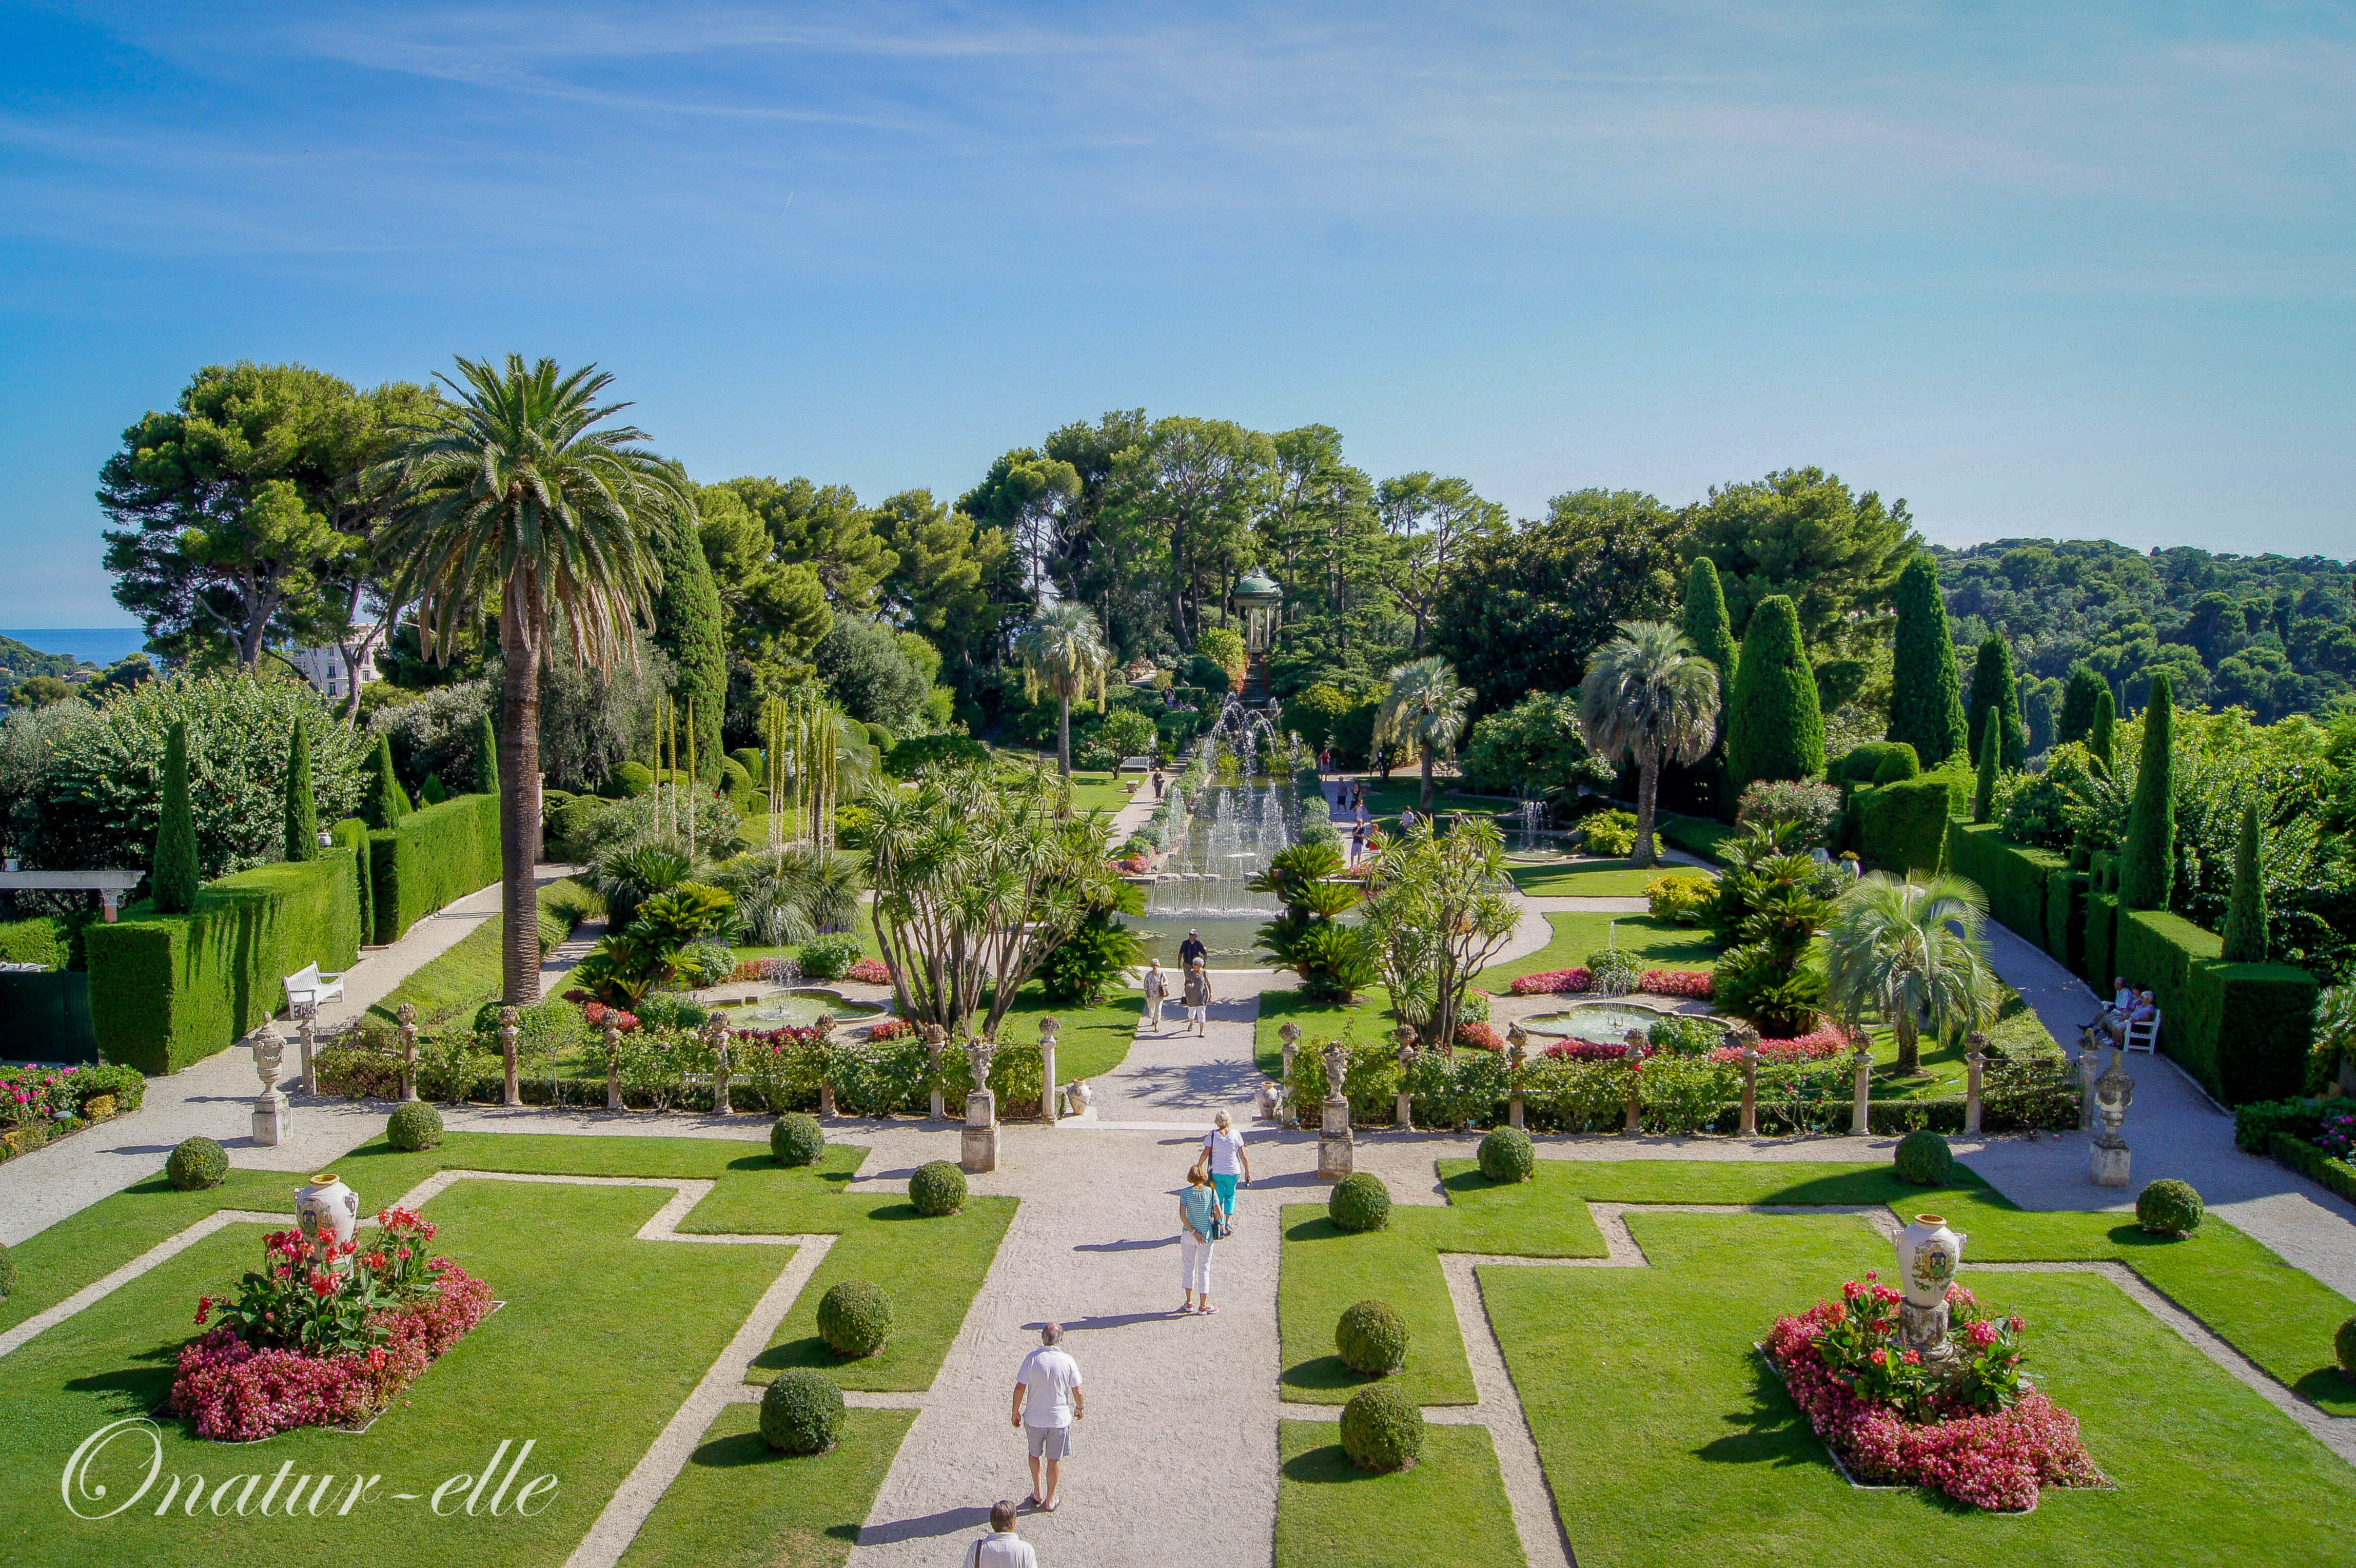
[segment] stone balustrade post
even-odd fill
[[[1000,1137],[994,1092],[989,1088],[988,1081],[997,1046],[995,1040],[987,1036],[969,1042],[966,1047],[974,1084],[965,1101],[965,1123],[960,1141],[960,1167],[968,1173],[978,1174],[994,1171],[999,1159]]]
[[[1355,1144],[1345,1085],[1349,1053],[1343,1041],[1330,1041],[1322,1051],[1326,1070],[1327,1094],[1323,1105],[1319,1150],[1319,1174],[1321,1178],[1337,1180],[1355,1172]]]
[[[1041,1119],[1044,1124],[1051,1128],[1057,1125],[1060,1092],[1057,1076],[1057,1038],[1061,1021],[1051,1015],[1041,1017],[1039,1025],[1043,1076]]]
[[[1301,1028],[1297,1023],[1288,1022],[1280,1028],[1280,1036],[1282,1045],[1282,1078],[1280,1122],[1281,1127],[1290,1129],[1299,1125],[1298,1109],[1291,1087],[1291,1079],[1298,1052]]]
[[[500,1026],[498,1033],[501,1045],[503,1076],[502,1104],[512,1109],[521,1105],[519,1080],[519,1044],[521,1032],[519,1009],[510,1005],[502,1007],[499,1015]]]
[[[1642,1130],[1641,1080],[1648,1038],[1644,1031],[1631,1029],[1623,1038],[1630,1068],[1625,1112],[1625,1133],[1637,1133]]]
[[[620,1112],[625,1109],[619,1075],[620,1029],[609,1022],[603,1032],[608,1066],[606,1079],[606,1109],[610,1112]]]
[[[316,1004],[306,1002],[296,1006],[294,1011],[297,1025],[299,1057],[298,1088],[305,1094],[317,1093],[315,1058],[316,1046]]]
[[[1524,1078],[1527,1057],[1527,1036],[1516,1023],[1509,1028],[1507,1037],[1507,1058],[1509,1065],[1510,1087],[1507,1125],[1521,1130],[1526,1124]]]
[[[1870,1129],[1869,1115],[1871,1054],[1869,1046],[1859,1044],[1854,1054],[1854,1074],[1852,1134],[1860,1137],[1869,1135]]]
[[[1964,1132],[1965,1135],[1978,1136],[1982,1130],[1984,1069],[1987,1060],[1987,1048],[1989,1043],[1985,1034],[1975,1031],[1966,1036],[1967,1085],[1965,1101]]]
[[[706,1026],[713,1054],[713,1114],[722,1116],[733,1114],[731,1070],[732,1065],[731,1032],[724,1019],[715,1015]]]
[[[1740,1052],[1743,1075],[1739,1134],[1745,1138],[1756,1138],[1758,1134],[1757,1102],[1757,1070],[1761,1056],[1754,1043],[1745,1046]]]
[[[838,1115],[835,1089],[830,1074],[832,1036],[838,1021],[831,1013],[821,1013],[815,1021],[816,1044],[820,1053],[821,1069],[819,1114],[821,1118],[833,1118]]]
[[[929,1093],[928,1117],[937,1121],[946,1118],[945,1096],[940,1086],[941,1063],[946,1039],[946,1032],[939,1025],[927,1023],[920,1026],[920,1036],[926,1052],[931,1086]]]
[[[2099,1062],[2099,1045],[2096,1038],[2096,1029],[2090,1027],[2082,1034],[2077,1062],[2081,1089],[2080,1131],[2092,1131],[2095,1123],[2096,1094],[2096,1078]]]
[[[416,1010],[413,1004],[404,1002],[396,1008],[397,1036],[402,1059],[399,1100],[404,1103],[417,1100],[415,1082],[416,1044],[417,1036]]]

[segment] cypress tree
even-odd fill
[[[2094,716],[2087,739],[2089,750],[2107,772],[2115,767],[2115,702],[2107,682],[2102,683],[2095,701]]]
[[[2070,671],[2053,737],[2056,745],[2088,741],[2093,730],[2099,696],[2108,690],[2101,677],[2083,665],[2077,665]]]
[[[2260,832],[2255,801],[2244,805],[2235,853],[2234,870],[2222,940],[2222,958],[2228,962],[2257,962],[2266,959],[2268,914],[2260,863]]]
[[[1982,728],[1973,808],[1973,822],[1985,824],[1991,819],[1995,782],[1998,769],[1999,743],[1997,731],[1992,725]]]
[[[1952,635],[1933,556],[1921,553],[1901,572],[1895,589],[1896,621],[1890,723],[1886,737],[1912,745],[1923,770],[1933,769],[1959,752],[1968,756],[1969,734],[1962,703]]]
[[[2001,635],[1991,635],[1980,646],[1972,684],[1967,721],[1973,757],[1978,757],[1986,715],[1992,711],[1999,714],[2000,735],[1999,768],[2008,771],[2025,767],[2027,756],[2027,732],[2022,722],[2019,693],[2008,649]]]
[[[298,721],[293,728],[285,785],[284,806],[284,858],[291,862],[316,860],[319,853],[317,814],[306,727]]]
[[[1796,607],[1787,596],[1772,595],[1754,607],[1740,649],[1726,736],[1729,765],[1738,788],[1760,779],[1806,779],[1822,776],[1826,759],[1815,680],[1803,644]]]
[[[2143,745],[2131,808],[2121,885],[2122,908],[2165,910],[2169,904],[2174,869],[2174,818],[2172,779],[2172,691],[2165,671],[2153,673],[2149,700],[2144,716]]]
[[[367,763],[361,815],[372,829],[390,830],[401,817],[410,813],[412,807],[395,773],[387,737],[380,734]]]
[[[477,792],[496,795],[498,791],[498,753],[496,733],[490,718],[487,713],[477,720],[475,741]]]
[[[151,868],[152,896],[156,909],[168,913],[186,912],[192,908],[200,885],[198,844],[190,799],[185,723],[175,722],[167,732],[163,774],[162,810]]]
[[[1690,565],[1681,617],[1681,627],[1700,655],[1709,660],[1718,672],[1719,701],[1715,724],[1715,738],[1709,753],[1691,767],[1687,776],[1695,782],[1698,800],[1721,816],[1731,818],[1735,803],[1726,760],[1727,719],[1740,660],[1718,572],[1710,558],[1700,555]]]
[[[727,677],[723,614],[715,582],[691,518],[684,521],[665,519],[656,525],[651,544],[661,572],[662,586],[653,606],[653,641],[672,659],[676,675],[669,693],[684,712],[691,703],[695,726],[695,748],[700,763],[708,759],[713,779],[718,779],[717,759],[723,753],[721,729],[726,704]]]

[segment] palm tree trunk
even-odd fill
[[[1912,1018],[1902,1012],[1891,1021],[1897,1047],[1897,1057],[1894,1071],[1901,1076],[1915,1076],[1920,1074],[1919,1036]]]
[[[1654,833],[1656,816],[1656,800],[1659,768],[1658,757],[1648,753],[1640,759],[1637,832],[1633,864],[1637,868],[1649,868],[1656,863]]]
[[[1070,726],[1071,699],[1068,693],[1059,694],[1058,758],[1059,769],[1064,779],[1069,780],[1072,771],[1070,757]]]
[[[1434,789],[1433,771],[1435,757],[1434,748],[1428,742],[1420,746],[1420,777],[1421,780],[1419,802],[1421,811],[1428,817],[1431,814],[1434,803]]]
[[[538,759],[539,653],[531,618],[522,602],[527,591],[524,584],[510,582],[501,611],[501,639],[505,662],[505,687],[498,738],[502,875],[502,993],[509,1004],[526,1005],[540,1001],[541,960],[534,865],[540,833],[540,771]]]

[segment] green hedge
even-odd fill
[[[323,850],[317,860],[264,865],[206,885],[187,914],[159,915],[148,902],[133,906],[117,923],[93,925],[86,934],[92,1020],[105,1058],[153,1076],[174,1072],[232,1045],[279,1010],[284,1001],[281,980],[315,961],[328,972],[348,968],[357,959],[360,935],[356,872],[348,850]]]
[[[2048,851],[2018,845],[2003,839],[1997,825],[1952,821],[1947,829],[1948,870],[1978,885],[1986,894],[1991,917],[2022,938],[2045,947],[2047,926],[2047,880],[2053,873],[2068,873],[2066,857]]]
[[[1933,871],[1940,865],[1949,817],[1947,787],[1936,780],[1913,779],[1881,786],[1856,785],[1850,790],[1853,847],[1869,865],[1901,872]]]
[[[2122,973],[2117,949],[2118,904],[2115,895],[2090,888],[2086,902],[2083,975],[2098,993],[2108,1000],[2113,981]]]
[[[1706,818],[1662,813],[1656,818],[1656,832],[1660,841],[1715,864],[1719,863],[1719,845],[1735,833],[1736,830],[1729,824]]]
[[[493,794],[462,795],[401,818],[391,829],[370,832],[372,915],[376,943],[387,944],[397,940],[419,920],[457,899],[498,881],[501,871],[498,798]]]
[[[2220,1101],[2236,1104],[2295,1095],[2303,1085],[2305,1058],[2312,1040],[2318,986],[2312,975],[2286,964],[2222,962],[2221,938],[2180,917],[2159,911],[2132,910],[2116,915],[2115,972],[2139,988],[2150,988],[2163,1015],[2158,1045]]]
[[[375,929],[373,890],[373,847],[369,830],[365,821],[358,817],[337,822],[330,829],[331,841],[352,853],[359,911],[359,928],[364,944],[375,942]]]
[[[2077,975],[2087,976],[2087,912],[2091,877],[2087,873],[2064,870],[2048,874],[2044,942],[2047,951]]]
[[[2274,1133],[2268,1140],[2267,1153],[2279,1163],[2312,1179],[2342,1197],[2356,1202],[2356,1165],[2334,1156],[2320,1147],[2303,1139],[2285,1133]]]
[[[37,963],[52,969],[65,968],[68,962],[70,941],[69,922],[59,917],[42,916],[0,924],[0,961]]]

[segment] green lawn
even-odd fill
[[[1580,859],[1544,865],[1513,866],[1510,873],[1518,890],[1532,897],[1643,897],[1653,880],[1675,873],[1695,877],[1706,875],[1697,868],[1666,864],[1641,869],[1623,859]]]
[[[670,1197],[668,1189],[464,1181],[430,1201],[425,1212],[444,1228],[435,1246],[488,1281],[505,1305],[432,1369],[363,1436],[297,1430],[253,1450],[199,1443],[168,1422],[162,1435],[165,1474],[273,1472],[284,1459],[299,1474],[360,1469],[421,1494],[482,1462],[500,1438],[535,1441],[533,1464],[561,1477],[553,1506],[533,1519],[402,1530],[406,1562],[478,1563],[491,1549],[516,1563],[559,1563],[792,1256],[791,1247],[638,1241],[634,1232]],[[864,1153],[837,1145],[813,1168],[780,1168],[756,1145],[717,1140],[452,1133],[436,1151],[400,1155],[378,1141],[336,1162],[371,1211],[439,1169],[708,1178],[719,1184],[682,1229],[714,1233],[832,1233],[841,1238],[772,1347],[789,1360],[825,1283],[855,1272],[881,1285],[895,1305],[895,1333],[883,1356],[830,1369],[847,1388],[926,1387],[958,1329],[1016,1206],[1012,1198],[975,1198],[959,1217],[919,1220],[903,1200],[841,1192]],[[0,1401],[0,1555],[12,1564],[80,1565],[91,1561],[343,1563],[374,1553],[406,1503],[387,1501],[292,1531],[254,1520],[157,1520],[150,1503],[113,1520],[84,1522],[64,1514],[56,1473],[70,1445],[106,1423],[151,1410],[164,1396],[198,1294],[220,1294],[256,1261],[262,1227],[238,1225],[203,1240],[6,1357],[7,1400]],[[218,1208],[289,1211],[299,1174],[234,1169],[220,1187],[187,1194],[150,1179],[103,1200],[17,1245],[20,1288],[0,1306],[0,1327],[22,1321]],[[120,1468],[97,1479],[135,1487],[138,1477]],[[847,1468],[821,1489],[851,1486]],[[864,1508],[848,1496],[820,1508]]]
[[[1412,769],[1395,773],[1388,782],[1368,779],[1367,805],[1370,815],[1387,828],[1396,827],[1396,819],[1402,811],[1410,807],[1421,811],[1419,777]],[[1437,778],[1434,782],[1437,810],[1442,812],[1461,811],[1476,816],[1512,811],[1514,803],[1496,797],[1460,793],[1451,786],[1453,781]]]
[[[1384,1475],[1368,1474],[1353,1466],[1340,1445],[1336,1423],[1290,1420],[1280,1424],[1280,1469],[1275,1550],[1276,1568],[1495,1568],[1525,1562],[1488,1430],[1482,1426],[1427,1425],[1424,1457],[1410,1470]]]
[[[1847,1565],[1864,1552],[1894,1560],[2041,1564],[2100,1560],[2136,1564],[2306,1564],[2343,1560],[2356,1481],[2346,1465],[2097,1275],[1977,1274],[1967,1253],[1962,1279],[1988,1301],[2029,1317],[2030,1362],[2042,1387],[2080,1419],[2082,1436],[2115,1490],[2047,1490],[2036,1512],[2021,1518],[1981,1514],[1927,1491],[1851,1489],[1752,1348],[1777,1314],[1803,1307],[1869,1268],[1889,1266],[1890,1247],[1858,1217],[1636,1215],[1631,1228],[1654,1266],[1644,1270],[1483,1269],[1480,1282],[1580,1563],[1618,1568],[1686,1568],[1703,1541],[1714,1560],[1748,1564]]]
[[[822,1455],[787,1456],[771,1450],[759,1434],[759,1406],[734,1403],[722,1411],[621,1560],[622,1568],[830,1568],[845,1560],[916,1411],[851,1408],[836,1447]]]
[[[1509,994],[1509,982],[1521,976],[1582,966],[1590,953],[1612,945],[1640,954],[1651,968],[1713,970],[1718,950],[1705,929],[1677,926],[1644,914],[1618,915],[1564,913],[1547,916],[1554,935],[1546,947],[1524,958],[1483,971],[1482,980],[1496,995]]]
[[[1337,1037],[1355,1044],[1372,1044],[1387,1036],[1399,1023],[1391,1011],[1388,989],[1376,985],[1347,1004],[1318,1002],[1298,989],[1263,991],[1255,1032],[1255,1055],[1258,1067],[1269,1077],[1280,1076],[1282,1060],[1281,1027],[1288,1022],[1301,1026],[1302,1048]]]

